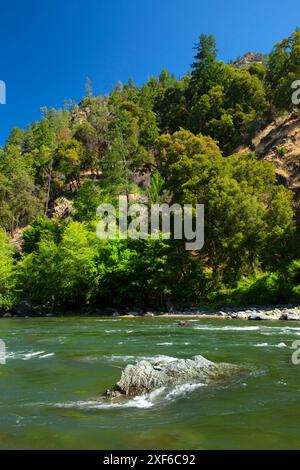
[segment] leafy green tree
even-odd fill
[[[4,228],[8,230],[13,234],[16,229],[26,225],[36,215],[42,212],[43,208],[39,195],[38,188],[35,187],[31,162],[27,162],[25,158],[21,153],[19,147],[8,145],[0,158],[0,174],[2,174],[2,190],[2,204],[4,208],[4,218],[6,221]]]
[[[167,134],[163,135],[159,138],[157,148],[158,148],[157,163],[159,169],[162,175],[166,180],[166,185],[168,188],[171,184],[173,190],[176,184],[178,185],[178,190],[181,191],[181,179],[184,175],[177,175],[178,180],[173,182],[170,181],[170,170],[173,164],[177,163],[183,157],[191,158],[195,155],[206,155],[214,157],[221,156],[221,152],[216,142],[210,136],[195,135],[191,132],[186,130],[181,130],[171,135]],[[175,200],[177,191],[175,194]]]
[[[267,79],[269,96],[276,110],[280,112],[287,110],[292,110],[293,106],[292,99],[292,84],[295,80],[299,80],[300,72],[300,29],[296,29],[291,36],[283,40],[276,44],[270,55],[267,70]]]
[[[94,181],[86,181],[80,188],[74,200],[73,206],[74,210],[75,218],[81,222],[90,222],[95,220],[96,218],[97,207],[104,202],[109,202],[109,200],[106,201],[106,195],[104,190],[100,188],[99,184]]]
[[[0,228],[0,310],[7,310],[11,308],[16,298],[15,288],[14,265],[13,253],[13,249],[11,245],[5,232]]]
[[[159,203],[163,195],[164,185],[165,187],[165,181],[157,170],[152,175],[150,187],[148,188],[146,192],[149,204],[154,204]]]
[[[184,147],[179,154],[178,140],[175,135],[170,138],[163,137],[162,157],[165,161],[168,177],[167,184],[176,202],[205,205],[205,246],[198,256],[207,263],[207,268],[212,271],[214,287],[221,282],[233,283],[242,275],[249,273],[263,262],[266,245],[273,251],[273,260],[284,252],[283,241],[294,229],[290,192],[282,187],[274,186],[275,180],[275,174],[273,166],[267,162],[258,161],[252,155],[234,156],[225,158],[215,152],[210,155],[197,151],[188,153]],[[281,241],[281,247],[279,242],[278,237]]]
[[[79,185],[80,176],[80,172],[82,157],[82,147],[80,143],[74,139],[66,141],[62,141],[57,147],[54,157],[54,168],[61,173],[65,179],[66,183],[71,183],[69,182],[76,181]]]
[[[103,161],[103,175],[101,179],[102,188],[110,188],[111,193],[128,195],[132,191],[133,175],[134,171],[152,162],[152,155],[139,143],[139,130],[138,119],[132,111],[133,107],[129,112],[128,105],[127,108],[122,107],[116,111],[115,117],[110,124],[108,134],[110,145]]]
[[[60,303],[64,305],[82,305],[90,302],[96,294],[99,278],[99,274],[96,262],[96,253],[90,241],[88,230],[81,224],[77,222],[71,222],[65,229],[65,230],[58,245],[54,239],[48,236],[42,236],[36,247],[35,251],[23,256],[22,260],[18,263],[18,274],[19,286],[28,297],[32,300],[39,303],[44,302]]]
[[[65,225],[55,220],[50,220],[44,216],[38,216],[31,224],[23,233],[23,253],[29,254],[37,250],[39,243],[42,239],[52,241],[56,244],[60,242]]]

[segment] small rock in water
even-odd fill
[[[121,378],[112,389],[106,391],[105,397],[110,399],[141,395],[163,387],[165,388],[186,383],[196,383],[207,384],[221,381],[246,370],[247,368],[225,363],[215,363],[199,355],[189,359],[180,359],[170,358],[148,361],[143,360],[134,365],[128,365],[122,373]]]
[[[223,311],[220,311],[218,314],[220,316],[225,317],[229,314]]]
[[[178,324],[178,326],[192,326],[192,323],[188,321],[180,321]]]
[[[143,315],[146,317],[153,317],[156,315],[152,312],[147,312]]]
[[[272,320],[273,319],[272,316],[264,314],[258,313],[254,313],[256,314],[251,314],[248,316],[248,320],[253,320],[260,321],[264,320],[264,321],[268,320]]]
[[[285,313],[281,315],[279,319],[280,320],[286,321],[289,320],[289,315],[286,313]]]

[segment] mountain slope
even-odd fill
[[[296,199],[300,199],[300,116],[297,112],[291,114],[287,114],[273,121],[259,132],[252,140],[251,145],[247,148],[244,147],[239,149],[238,153],[242,153],[250,150],[255,152],[261,158],[273,162],[276,166],[276,172],[279,182],[294,191],[296,195]]]

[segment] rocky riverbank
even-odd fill
[[[117,317],[151,317],[172,318],[181,320],[213,318],[214,319],[220,319],[260,321],[270,321],[274,320],[289,321],[300,321],[300,306],[284,305],[286,306],[263,306],[227,307],[220,310],[212,310],[197,308],[196,307],[190,308],[173,309],[167,312],[161,311],[133,310],[129,308],[107,308],[86,307],[78,309],[63,310],[58,308],[51,308],[48,306],[34,306],[28,301],[22,301],[10,312],[0,312],[0,317],[4,318],[15,317],[21,318],[38,317],[69,316],[88,316]]]
[[[191,318],[209,318],[232,319],[256,321],[269,321],[273,320],[292,321],[300,321],[300,307],[290,306],[276,306],[260,307],[254,306],[256,307],[232,308],[225,308],[215,312],[211,312],[193,309],[184,312],[172,313],[167,313],[162,315],[163,317],[188,319]]]

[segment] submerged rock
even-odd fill
[[[217,382],[230,377],[235,374],[242,372],[245,368],[235,365],[224,363],[214,363],[199,355],[189,359],[178,359],[172,358],[153,361],[147,361],[143,360],[134,365],[128,365],[122,373],[121,378],[111,390],[107,390],[105,396],[108,398],[120,398],[126,396],[132,396],[141,395],[163,387],[169,387],[186,383],[195,383],[208,384],[212,382]]]
[[[248,320],[257,321],[265,321],[272,320],[275,318],[270,315],[268,315],[261,313],[253,313],[248,316]]]
[[[300,314],[292,314],[284,313],[284,315],[283,313],[279,319],[285,321],[300,321]]]
[[[192,323],[188,321],[180,321],[178,324],[178,326],[184,326],[184,327],[188,326],[192,326]]]

